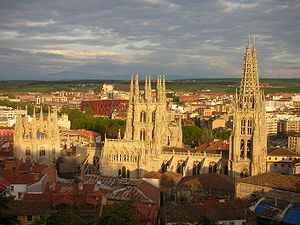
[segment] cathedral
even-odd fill
[[[56,109],[54,109],[52,113],[49,107],[47,118],[43,113],[42,106],[39,115],[36,114],[35,106],[32,118],[26,112],[26,115],[17,115],[15,127],[14,144],[14,154],[16,158],[24,161],[28,160],[38,162],[49,163],[54,162],[59,157],[60,153],[60,136],[58,124],[58,118]]]
[[[229,158],[229,164],[228,166],[232,177],[242,177],[258,175],[266,172],[267,143],[267,139],[265,119],[265,101],[263,92],[260,88],[259,81],[259,77],[256,54],[255,41],[251,42],[249,37],[249,43],[245,50],[243,67],[241,85],[240,83],[239,93],[236,93],[233,105],[234,109],[233,120],[233,130],[230,141]]]
[[[125,135],[122,139],[120,134],[118,139],[105,139],[104,146],[102,152],[101,166],[103,175],[109,176],[138,177],[149,171],[171,171],[179,173],[183,175],[190,175],[197,170],[198,172],[208,170],[209,163],[216,165],[220,161],[222,156],[219,154],[209,154],[196,152],[195,149],[184,148],[182,141],[182,136],[181,117],[173,112],[168,108],[168,104],[166,96],[166,86],[164,77],[159,76],[156,82],[156,91],[152,93],[151,81],[149,77],[145,79],[144,90],[140,90],[138,76],[137,74],[131,78],[129,104],[127,115]]]

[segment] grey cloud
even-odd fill
[[[30,0],[19,1],[15,0],[1,0],[0,5],[0,64],[1,68],[0,79],[6,79],[8,73],[16,74],[15,79],[29,79],[39,74],[40,79],[55,79],[73,76],[84,78],[90,78],[123,75],[127,77],[134,71],[149,73],[165,72],[182,77],[233,76],[238,76],[244,47],[247,41],[248,32],[257,33],[257,45],[261,66],[264,72],[271,76],[285,75],[292,77],[300,77],[298,68],[300,52],[299,48],[300,34],[300,1],[264,0],[248,1],[236,0],[201,1],[195,0],[184,1],[178,0],[121,0],[117,1],[95,0],[54,0],[50,1],[42,0],[38,1]],[[78,60],[76,57],[72,59],[55,54],[53,50],[76,51],[87,51],[87,55],[99,54],[99,52],[121,56],[116,58],[102,56]],[[14,68],[19,71],[14,73]]]

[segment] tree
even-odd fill
[[[98,225],[136,225],[138,224],[137,220],[137,216],[135,208],[132,203],[134,202],[128,201],[112,205],[105,209],[102,216],[98,222]]]
[[[217,225],[217,223],[213,220],[212,220],[205,216],[202,216],[199,221],[196,225]]]
[[[0,195],[0,219],[1,225],[7,225],[18,224],[19,222],[17,218],[17,216],[9,214],[10,210],[9,204],[11,200],[10,198],[5,196],[1,194]]]
[[[68,114],[69,119],[71,122],[71,128],[74,129],[85,129],[94,131],[100,133],[103,139],[105,135],[106,134],[108,138],[117,138],[119,130],[120,129],[122,135],[124,133],[125,127],[125,121],[121,120],[114,120],[107,118],[94,118],[91,114],[87,113],[80,112],[79,110],[68,109],[64,109],[63,112],[64,113]]]
[[[200,144],[206,143],[210,142],[213,138],[212,131],[206,128],[201,128],[197,126],[185,126],[187,127],[183,127],[183,141],[184,143],[193,147],[197,146]]]
[[[213,135],[215,139],[228,140],[231,134],[231,131],[229,130],[224,129],[226,128],[217,128],[213,130]]]

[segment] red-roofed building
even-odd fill
[[[98,117],[105,117],[114,118],[125,119],[126,117],[127,110],[128,106],[128,100],[92,100],[90,101],[82,101],[81,104],[81,111],[91,110],[93,114],[94,115]]]
[[[46,190],[48,186],[55,184],[56,180],[56,169],[52,167],[46,165],[25,163],[21,161],[17,160],[5,160],[3,168],[3,176],[10,184],[10,195],[14,196],[16,200],[22,199],[25,193],[42,193]]]
[[[279,148],[271,150],[268,154],[267,159],[267,172],[274,172],[289,175],[300,174],[300,166],[299,162],[300,158],[300,155],[288,149],[280,148]]]

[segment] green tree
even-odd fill
[[[0,224],[3,225],[7,225],[18,224],[19,222],[17,218],[17,216],[13,215],[10,214],[10,209],[9,205],[11,200],[12,202],[12,199],[3,195],[0,195]]]
[[[72,129],[84,129],[91,130],[97,132],[101,134],[102,138],[104,138],[105,134],[106,134],[108,138],[116,138],[118,135],[119,129],[121,130],[121,134],[123,135],[125,127],[125,121],[121,120],[114,120],[107,118],[94,118],[91,114],[87,113],[80,112],[79,110],[68,109],[64,109],[63,112],[64,113],[68,114]]]
[[[44,215],[42,216],[38,219],[34,221],[33,221],[32,225],[64,225],[68,224],[75,225],[88,225],[88,221],[86,218],[82,218],[80,215],[80,209],[75,206],[67,206],[66,205],[58,207],[56,211],[48,215]]]
[[[217,128],[212,131],[213,132],[213,136],[215,139],[228,140],[231,134],[231,131],[224,128]]]
[[[133,207],[133,202],[129,201],[128,201],[117,204],[115,204],[105,209],[102,216],[98,222],[98,225],[138,225],[136,211],[134,205]]]
[[[200,144],[206,143],[210,142],[213,138],[212,131],[206,128],[201,128],[197,126],[185,126],[187,127],[183,127],[183,141],[184,143],[193,147],[197,146]]]
[[[217,224],[214,220],[207,218],[209,217],[204,216],[202,217],[201,217],[199,221],[196,225],[217,225]]]

